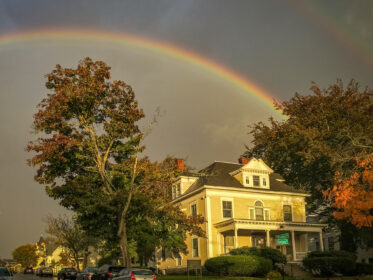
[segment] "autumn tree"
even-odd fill
[[[353,80],[345,87],[340,80],[326,89],[321,89],[314,84],[311,88],[313,94],[309,95],[296,94],[288,101],[281,102],[276,104],[286,117],[284,121],[277,121],[270,119],[268,124],[260,122],[251,126],[252,143],[247,147],[246,156],[261,157],[277,172],[283,175],[288,183],[298,188],[303,189],[312,194],[312,205],[316,208],[323,204],[326,209],[330,209],[330,202],[324,200],[323,193],[327,193],[331,203],[341,211],[341,206],[345,207],[347,202],[360,203],[359,199],[362,194],[357,186],[355,179],[362,178],[362,169],[357,162],[361,163],[370,156],[373,151],[373,92],[370,88],[361,89],[357,82]],[[331,189],[340,189],[348,184],[354,192],[353,200],[344,196],[339,196]],[[352,211],[344,211],[342,215],[336,213],[336,218],[348,219],[356,225],[369,225],[369,223],[361,223],[351,217]],[[366,216],[368,222],[370,209],[359,213]],[[363,208],[373,208],[369,203]],[[371,189],[365,188],[366,193],[371,193]],[[342,182],[337,179],[344,178]]]
[[[34,116],[34,127],[37,132],[41,132],[43,136],[29,143],[27,150],[37,153],[29,161],[30,165],[38,168],[35,180],[46,186],[46,191],[49,196],[59,200],[60,204],[76,212],[78,219],[88,232],[99,231],[111,242],[119,241],[124,265],[131,266],[128,242],[128,223],[136,219],[137,213],[131,216],[131,206],[137,195],[142,193],[147,188],[146,179],[152,171],[148,172],[147,167],[151,166],[149,160],[140,158],[139,153],[144,149],[142,143],[146,133],[139,130],[138,123],[145,115],[135,99],[135,93],[129,85],[122,81],[110,81],[110,67],[101,61],[94,62],[89,57],[80,62],[76,69],[64,68],[59,65],[47,76],[46,86],[50,91],[38,106],[38,111]],[[170,213],[189,223],[176,207],[172,206]],[[96,224],[92,226],[87,218],[93,215]],[[159,209],[167,209],[158,205],[153,205]],[[163,194],[164,189],[156,195]],[[112,230],[116,230],[115,237]],[[160,187],[165,185],[162,181]]]
[[[36,245],[34,244],[27,244],[17,247],[12,253],[13,259],[17,261],[17,263],[20,263],[23,267],[27,267],[34,266],[37,264],[38,256],[36,252]]]
[[[346,177],[338,177],[339,173],[336,174],[336,183],[334,187],[324,191],[324,196],[334,203],[332,206],[337,210],[333,213],[335,218],[340,219],[345,219],[360,228],[363,227],[372,227],[373,223],[373,153],[365,158],[361,159],[357,158],[356,162],[359,169],[354,171],[352,174]]]

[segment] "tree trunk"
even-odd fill
[[[121,229],[122,229],[121,232],[118,233],[120,240],[120,246],[122,254],[123,262],[124,266],[128,267],[129,269],[131,266],[131,261],[130,254],[128,248],[128,244],[126,228],[126,221],[122,219],[121,224],[122,224]]]
[[[83,269],[85,269],[87,267],[88,259],[89,252],[87,250],[84,254],[83,265]]]
[[[74,254],[74,257],[76,264],[77,271],[80,272],[79,263],[79,258],[77,254]]]

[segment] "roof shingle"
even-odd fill
[[[270,181],[270,189],[260,188],[252,188],[244,187],[240,182],[230,175],[230,173],[242,167],[244,165],[240,164],[223,162],[215,162],[203,169],[198,172],[199,179],[188,188],[184,194],[190,193],[206,185],[210,186],[240,188],[256,190],[264,191],[287,192],[300,193],[304,193],[304,191],[296,189],[284,183],[284,179],[280,174],[276,173],[272,173],[269,175]]]

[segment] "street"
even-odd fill
[[[14,274],[13,279],[14,280],[39,280],[43,279],[48,280],[56,280],[57,278],[56,276],[52,278],[53,277],[41,277],[37,276],[34,274],[23,274],[19,273],[21,274]]]

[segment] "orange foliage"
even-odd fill
[[[333,207],[337,209],[333,214],[336,219],[346,219],[359,228],[364,227],[373,227],[373,217],[372,213],[373,205],[373,154],[363,160],[359,159],[356,159],[358,170],[351,175],[341,179],[340,174],[336,173],[336,185],[331,190],[327,190],[323,192],[325,198],[333,202]]]

